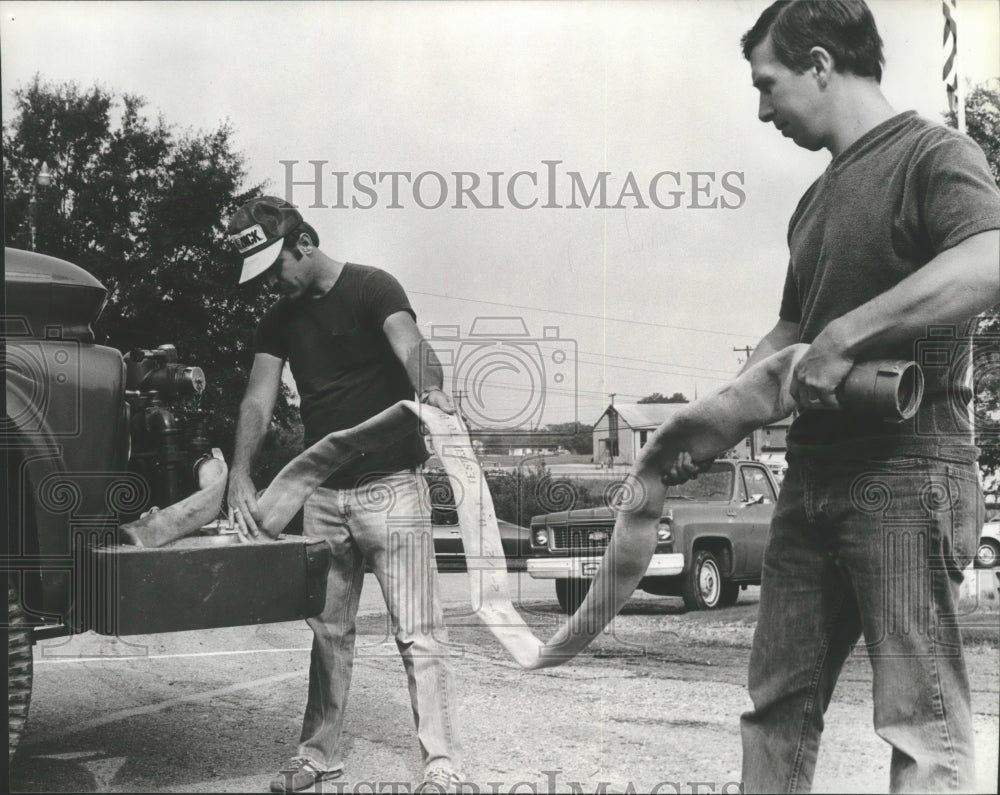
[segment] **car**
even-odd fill
[[[451,486],[442,469],[433,468],[425,472],[431,498],[434,549],[438,570],[442,572],[462,572],[484,568],[478,561],[466,557]],[[496,519],[508,571],[524,571],[531,550],[529,529],[502,519]]]
[[[199,425],[197,408],[187,411],[184,403],[204,391],[205,375],[198,367],[183,364],[172,345],[123,353],[97,343],[94,329],[109,292],[96,278],[71,262],[38,253],[5,247],[5,406],[1,431],[7,473],[3,515],[7,531],[9,754],[14,754],[28,716],[33,684],[32,645],[39,640],[89,631],[116,636],[235,626],[306,618],[322,611],[331,552],[325,542],[284,535],[273,544],[238,544],[236,534],[193,534],[169,545],[150,548],[133,544],[121,527],[152,506],[169,507],[197,489],[193,471],[210,451]]]
[[[1000,520],[986,522],[982,528],[979,543],[975,557],[975,565],[981,568],[991,568],[1000,565]]]
[[[463,572],[482,568],[476,559],[466,557],[460,530],[457,524],[434,524],[433,529],[435,554],[438,570],[442,572]],[[526,563],[530,550],[529,529],[498,518],[497,523],[508,571],[513,572],[526,570]]]
[[[772,472],[762,463],[750,460],[720,459],[696,478],[668,489],[657,533],[658,543],[646,574],[637,587],[657,595],[681,596],[690,610],[710,610],[735,604],[741,589],[760,582],[764,547],[778,491]],[[565,613],[575,612],[586,595],[614,529],[614,480],[583,480],[582,503],[588,495],[606,495],[598,504],[532,517],[530,527],[531,554],[527,561],[527,573],[534,578],[554,580],[557,600]]]

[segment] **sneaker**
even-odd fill
[[[462,783],[461,777],[452,769],[444,767],[434,767],[427,771],[422,782],[414,789],[414,793],[455,793],[459,792],[458,788]]]
[[[296,792],[313,786],[322,780],[339,778],[344,774],[342,769],[330,771],[319,769],[311,759],[304,757],[294,757],[287,768],[282,769],[270,784],[270,792]]]

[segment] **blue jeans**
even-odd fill
[[[459,763],[454,712],[457,705],[448,657],[447,634],[439,597],[427,485],[421,474],[410,469],[380,478],[356,489],[318,489],[304,507],[304,536],[324,539],[334,551],[323,613],[307,621],[314,632],[307,703],[298,754],[311,760],[322,770],[344,769],[341,738],[352,673],[355,641],[355,623],[367,560],[379,582],[408,680],[412,708],[425,769],[439,765],[458,770]]]
[[[957,623],[959,586],[973,553],[985,512],[974,463],[920,458],[845,461],[792,456],[773,519],[764,558],[759,616],[749,664],[749,689],[754,708],[742,716],[743,777],[747,792],[809,792],[827,707],[843,664],[861,635],[873,670],[874,728],[891,747],[890,791],[968,791],[975,786],[974,743],[969,685]]]

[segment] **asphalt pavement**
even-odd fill
[[[528,674],[511,661],[471,611],[469,581],[465,574],[446,574],[440,579],[454,655],[468,792],[513,793],[659,791],[663,792],[738,792],[740,750],[738,716],[749,705],[744,681],[756,610],[757,588],[742,592],[737,606],[710,613],[687,613],[679,599],[639,595],[628,603],[613,628],[575,661],[558,668]],[[271,777],[294,752],[305,699],[311,633],[303,621],[259,626],[114,639],[91,634],[39,644],[35,651],[35,688],[27,732],[11,772],[11,792],[265,792]],[[355,673],[345,732],[348,771],[343,782],[326,782],[324,792],[407,792],[420,777],[420,763],[403,672],[374,578],[368,575],[362,597]],[[887,788],[889,749],[871,731],[870,668],[862,653],[849,658],[829,712],[813,791],[881,792]],[[986,613],[986,636],[967,648],[973,690],[980,792],[996,792],[1000,674],[993,613]],[[562,621],[551,583],[511,574],[514,601],[539,638],[549,638]]]

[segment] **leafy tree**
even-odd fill
[[[120,95],[99,86],[84,90],[74,83],[51,84],[36,76],[28,85],[14,91],[15,112],[3,131],[5,245],[29,248],[29,198],[43,160],[54,177],[50,187],[36,187],[37,250],[72,262],[89,271],[109,289],[109,302],[95,330],[105,343],[124,350],[174,343],[183,361],[203,367],[209,384],[200,402],[208,414],[207,425],[211,442],[230,450],[240,400],[252,360],[251,337],[257,320],[272,300],[261,291],[237,293],[238,262],[225,244],[225,221],[243,201],[260,194],[260,186],[245,187],[246,171],[243,156],[233,149],[233,131],[228,122],[211,131],[177,131],[160,116],[149,118],[145,99],[128,93]],[[297,414],[283,396],[275,413],[279,423],[287,426]]]
[[[661,404],[688,403],[689,401],[682,393],[676,392],[668,397],[658,392],[653,393],[640,399],[636,403],[643,404]]]
[[[977,429],[977,444],[983,450],[979,464],[987,475],[996,475],[1000,469],[1000,370],[1000,307],[995,307],[975,320],[973,329],[977,337],[973,372]],[[982,85],[973,89],[965,99],[967,133],[983,150],[994,178],[1000,187],[1000,82],[994,81],[996,86]],[[956,114],[952,112],[945,115],[952,127],[956,125]]]
[[[577,422],[547,424],[545,427],[546,433],[557,439],[560,444],[572,453],[579,454],[591,454],[593,447],[593,426]]]
[[[973,89],[965,98],[966,114],[966,132],[983,149],[994,178],[1000,185],[1000,81],[995,80],[996,88],[985,83]],[[953,111],[946,114],[946,119],[951,126],[957,126],[957,114]]]
[[[481,442],[487,451],[494,452],[506,450],[507,448],[561,446],[574,453],[590,453],[592,448],[592,426],[574,422],[549,424],[538,430],[530,432],[505,432],[470,430],[470,436],[473,441]]]

